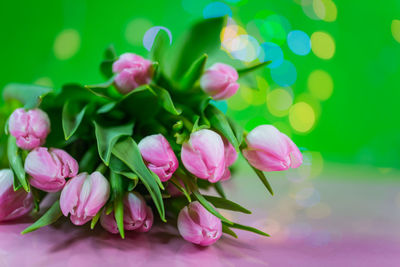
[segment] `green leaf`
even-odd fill
[[[199,80],[204,71],[205,65],[208,57],[207,54],[203,54],[202,56],[192,63],[192,64],[183,77],[181,81],[181,86],[180,86],[182,90],[186,90],[192,88],[197,80]]]
[[[225,198],[216,197],[214,196],[204,195],[204,198],[211,203],[217,208],[240,212],[247,214],[252,214],[250,213],[252,212],[247,209],[236,203]]]
[[[270,193],[272,195],[274,195],[272,188],[268,181],[263,172],[255,168],[249,163],[249,164],[254,171],[257,175],[261,181]]]
[[[109,103],[104,105],[97,110],[97,114],[102,114],[110,112],[115,106],[116,106],[117,102],[111,102]]]
[[[236,138],[238,142],[239,148],[243,141],[244,130],[243,127],[240,126],[236,121],[231,119],[232,118],[226,117],[230,126],[233,131]]]
[[[34,223],[22,231],[21,234],[25,234],[36,230],[43,227],[51,224],[55,222],[63,215],[60,208],[59,200],[57,200],[46,212],[42,217],[41,217]]]
[[[176,80],[183,76],[186,71],[195,60],[205,53],[210,54],[215,50],[220,49],[220,33],[225,23],[226,18],[221,17],[217,17],[219,18],[214,18],[203,20],[193,26],[186,35],[178,57],[176,63],[173,73],[173,78]]]
[[[65,140],[68,140],[76,131],[81,123],[83,119],[88,106],[87,105],[82,108],[80,106],[77,102],[69,101],[67,100],[64,105],[62,113],[62,124]]]
[[[117,224],[118,229],[122,238],[124,239],[125,237],[124,228],[123,215],[124,217],[123,204],[123,197],[124,193],[122,181],[122,177],[118,174],[114,172],[111,172],[110,179],[111,189],[113,193],[114,209],[114,214]]]
[[[165,89],[155,85],[152,85],[151,88],[156,95],[160,104],[165,110],[174,115],[180,115],[182,111],[178,111],[174,105],[174,104],[168,91]]]
[[[100,65],[100,70],[102,74],[105,78],[110,79],[113,75],[112,66],[114,62],[114,60],[106,59],[107,60],[103,60]]]
[[[94,121],[95,128],[95,132],[98,148],[98,150],[100,157],[107,166],[109,165],[112,150],[117,141],[123,136],[130,136],[133,132],[133,128],[134,124],[132,123],[120,126],[116,126],[107,128],[104,128]]]
[[[91,223],[91,227],[90,225],[91,230],[93,230],[97,223],[100,218],[101,215],[103,211],[103,209],[99,209],[101,210],[92,218]]]
[[[205,114],[206,116],[209,120],[211,124],[212,128],[216,129],[219,132],[234,146],[237,151],[239,146],[239,145],[234,133],[233,132],[231,127],[227,120],[226,116],[222,113],[219,109],[212,105],[208,105],[208,106],[205,110]]]
[[[110,162],[110,169],[114,172],[123,176],[133,181],[134,183],[133,187],[137,187],[136,186],[138,182],[138,176],[134,173],[120,160],[114,156],[112,154]],[[127,191],[132,191],[130,190],[129,190]]]
[[[226,199],[226,195],[223,188],[221,184],[221,182],[216,182],[215,184],[214,182],[214,187],[217,192],[222,198]]]
[[[30,187],[28,182],[27,181],[22,159],[20,153],[20,151],[16,144],[16,138],[10,135],[8,138],[7,153],[11,169],[13,170],[16,177],[19,183],[23,187],[25,191],[29,192],[30,191]],[[15,186],[14,189],[18,189],[18,186]]]
[[[41,86],[12,83],[6,86],[3,91],[3,96],[4,100],[13,100],[11,99],[17,100],[23,104],[25,109],[30,109],[38,107],[40,103],[44,96],[51,92],[53,90],[50,88]]]
[[[168,35],[166,31],[163,30],[159,30],[154,40],[152,47],[150,51],[150,58],[154,61],[161,63],[163,62],[163,60],[167,46],[170,42],[169,36]]]
[[[184,186],[183,187],[177,177],[171,177],[173,178],[169,180],[179,191],[183,193],[186,198],[187,198],[188,202],[191,202],[191,199],[190,194],[186,189]]]
[[[237,238],[238,238],[238,237],[235,232],[230,229],[227,225],[223,224],[222,227],[222,232],[232,236],[232,237]]]
[[[129,137],[124,140],[117,143],[114,147],[112,151],[113,155],[114,155],[123,162],[134,172],[135,172],[150,194],[159,213],[161,219],[166,222],[165,215],[164,204],[162,198],[161,192],[156,180],[152,174],[148,169],[144,163],[138,147],[135,141],[130,137]]]
[[[222,224],[227,226],[231,228],[234,228],[243,230],[255,233],[261,235],[269,237],[270,235],[262,231],[252,227],[243,225],[236,223],[231,224],[227,224],[224,222],[222,222]]]
[[[113,60],[117,58],[117,56],[114,45],[112,44],[110,44],[106,49],[104,52],[104,58],[106,59]]]
[[[89,173],[93,172],[95,168],[98,163],[98,159],[97,155],[98,151],[97,146],[93,145],[88,149],[87,149],[85,153],[83,155],[79,163],[79,168],[80,172],[89,172]]]
[[[203,206],[206,209],[212,214],[228,224],[232,224],[232,222],[227,219],[220,214],[207,200],[203,195],[202,196],[198,190],[194,190],[193,193],[196,198]]]
[[[240,77],[250,73],[263,67],[271,63],[273,61],[266,61],[246,68],[240,69],[237,70],[238,73]]]

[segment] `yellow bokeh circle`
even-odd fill
[[[150,29],[153,25],[149,20],[142,18],[136,18],[128,23],[125,30],[125,38],[128,43],[135,46],[141,46],[143,42],[143,39],[144,35],[148,29]]]
[[[324,32],[314,32],[311,36],[312,52],[318,57],[322,59],[330,59],[334,56],[336,47],[335,48],[335,43],[332,37],[328,33]]]
[[[332,0],[313,0],[313,8],[314,12],[319,19],[329,22],[332,22],[336,20],[337,16],[337,8],[335,4]]]
[[[53,48],[56,59],[65,60],[70,58],[76,54],[80,47],[80,35],[78,31],[74,29],[66,29],[64,30],[58,34],[55,40]]]
[[[396,41],[400,43],[400,20],[393,20],[391,26],[391,30],[393,37]]]
[[[268,109],[272,115],[276,116],[277,117],[282,117],[288,114],[290,106],[291,106],[293,102],[293,98],[291,94],[287,91],[285,89],[279,88],[268,93],[267,96],[266,100]]]
[[[305,133],[310,131],[313,127],[315,123],[316,119],[315,112],[314,110],[308,103],[304,102],[298,102],[291,107],[289,111],[289,121],[292,128],[296,131],[301,133]]]
[[[330,75],[326,72],[322,70],[315,70],[309,75],[308,80],[308,88],[311,94],[316,98],[320,100],[325,100],[329,98],[332,94],[334,85],[333,86],[333,81]]]

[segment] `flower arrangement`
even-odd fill
[[[107,49],[100,69],[108,80],[103,84],[90,85],[68,84],[57,90],[34,85],[10,84],[3,91],[4,98],[9,104],[15,100],[22,105],[13,111],[6,124],[6,132],[8,136],[7,153],[10,169],[0,170],[0,221],[12,220],[39,208],[39,204],[47,193],[55,194],[58,200],[34,223],[21,233],[27,233],[53,223],[63,216],[68,217],[74,225],[90,224],[92,230],[98,222],[108,232],[125,236],[125,231],[148,232],[153,224],[155,212],[164,223],[169,218],[177,219],[177,227],[183,239],[204,246],[215,243],[223,233],[236,236],[232,229],[241,229],[268,236],[260,230],[228,220],[217,209],[224,209],[246,213],[250,211],[225,197],[223,182],[231,178],[230,167],[241,153],[271,194],[272,189],[262,171],[279,171],[301,166],[302,156],[296,145],[284,134],[271,125],[260,125],[248,133],[243,128],[213,105],[210,101],[227,99],[236,93],[239,87],[238,78],[266,65],[268,61],[239,70],[222,63],[216,63],[206,69],[207,53],[219,46],[218,37],[224,22],[224,18],[214,18],[198,23],[187,36],[175,64],[165,62],[166,38],[161,32],[156,37],[150,55],[151,61],[133,53],[124,53],[118,57],[113,47]],[[204,195],[204,191],[213,186],[220,196]],[[173,70],[168,72],[167,65],[174,65]]]

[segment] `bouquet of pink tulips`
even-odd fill
[[[7,145],[7,156],[10,168],[0,170],[0,221],[12,220],[34,211],[38,212],[41,200],[49,193],[56,195],[57,199],[38,220],[21,233],[27,233],[55,222],[62,216],[68,217],[72,223],[79,226],[89,223],[92,230],[98,223],[108,232],[124,236],[126,231],[146,232],[151,230],[154,218],[159,218],[163,222],[177,221],[177,227],[184,240],[203,246],[214,244],[224,233],[235,236],[234,228],[269,236],[260,230],[231,221],[223,216],[217,209],[225,209],[237,212],[250,213],[248,209],[226,198],[222,184],[231,178],[230,168],[241,152],[271,194],[272,190],[262,171],[279,171],[301,166],[302,156],[296,145],[284,134],[271,125],[260,125],[248,133],[211,103],[220,100],[227,99],[236,93],[239,87],[238,78],[243,75],[251,75],[251,71],[264,66],[268,62],[262,62],[239,70],[222,63],[215,63],[206,68],[207,53],[220,46],[219,34],[224,23],[224,18],[214,18],[195,25],[184,41],[176,61],[166,61],[167,48],[166,35],[159,33],[154,42],[148,60],[131,52],[117,56],[112,46],[107,49],[100,69],[108,80],[103,84],[90,85],[68,84],[58,90],[34,85],[10,84],[4,89],[3,94],[7,106],[18,106],[10,115],[6,123]],[[219,196],[205,194],[210,187],[214,187]]]

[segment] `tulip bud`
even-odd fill
[[[213,215],[209,212],[197,201],[192,202],[181,210],[178,216],[178,228],[179,232],[184,239],[195,244],[203,246],[207,246],[212,244],[219,240],[222,234],[222,224],[220,219]]]
[[[238,154],[234,147],[232,145],[227,139],[223,137],[224,147],[225,162],[226,166],[224,174],[222,178],[221,177],[221,181],[225,181],[230,179],[231,175],[229,168],[237,160]]]
[[[74,177],[77,175],[79,167],[77,161],[66,152],[64,150],[51,148],[50,149],[43,147],[38,147],[29,153],[25,161],[25,171],[31,176],[30,183],[33,186],[47,192],[56,192],[61,190],[64,186],[66,182],[66,178]]]
[[[112,67],[114,73],[118,73],[115,78],[115,82],[116,86],[120,93],[126,94],[138,87],[142,85],[150,83],[153,73],[152,62],[141,57],[141,56],[131,53],[125,53],[120,56],[118,60],[114,62]]]
[[[124,230],[135,230],[141,232],[146,232],[150,230],[152,226],[153,222],[153,214],[151,208],[147,206],[145,201],[140,194],[135,192],[131,192],[126,195],[124,199]],[[104,211],[100,218],[100,222],[103,228],[109,232],[115,234],[119,232],[115,218],[114,211],[107,216]]]
[[[14,177],[13,172],[9,169],[4,169],[0,171],[0,222],[15,219],[20,217],[28,213],[32,210],[33,206],[33,199],[32,194],[25,191],[21,189],[14,192],[13,185],[13,181]]]
[[[273,126],[271,125],[260,125],[251,131],[247,136],[246,140],[248,147],[243,152],[244,157],[249,161],[251,165],[260,170],[265,171],[277,171],[286,170],[289,168],[296,168],[300,166],[303,160],[301,152],[289,137],[282,133]]]
[[[164,182],[170,179],[172,175],[177,169],[179,164],[177,159],[170,145],[163,135],[159,134],[151,135],[144,138],[139,142],[138,146],[143,157],[147,164],[147,167],[152,171],[157,174],[161,181]]]
[[[203,90],[212,97],[217,100],[227,99],[236,93],[240,85],[236,82],[238,79],[238,74],[236,70],[232,67],[228,65],[220,63],[216,63],[203,74],[200,80],[200,85]]]
[[[202,129],[191,134],[189,141],[182,145],[181,158],[183,164],[187,170],[199,178],[208,180],[210,182],[215,183],[221,179],[225,171],[225,167],[224,144],[222,138],[216,132],[206,129]]]
[[[82,173],[68,181],[61,193],[60,202],[60,208],[65,217],[71,214],[70,219],[76,225],[82,225],[91,220],[105,204],[109,198],[110,188],[109,183],[105,177],[99,172],[95,172],[90,175],[86,173]]]
[[[50,131],[50,121],[46,113],[39,109],[34,109],[27,111],[21,108],[14,110],[9,119],[9,130],[10,134],[16,138],[16,143],[19,147],[23,149],[30,150],[44,144],[47,136]]]

